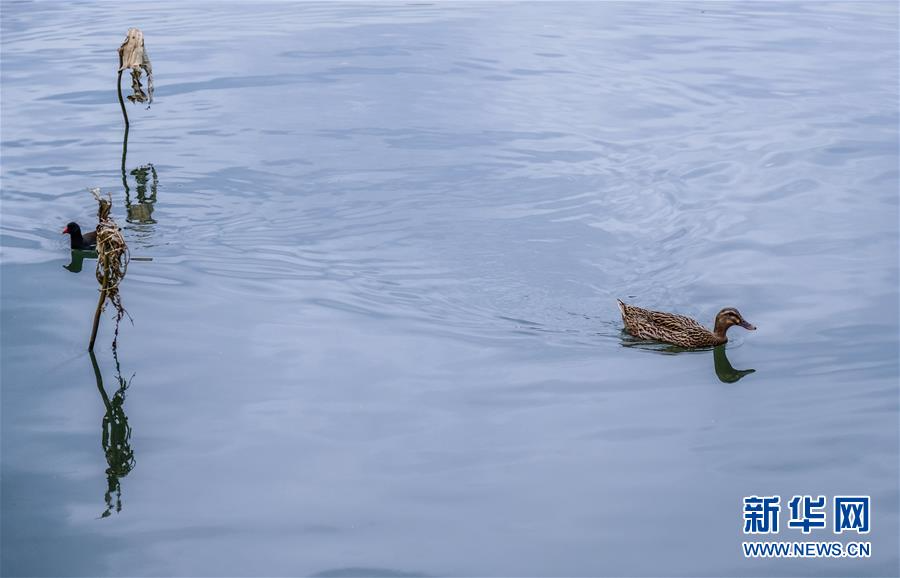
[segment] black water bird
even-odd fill
[[[71,250],[94,250],[96,247],[96,231],[91,231],[83,234],[79,225],[74,222],[69,222],[61,233],[70,235]]]

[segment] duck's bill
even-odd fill
[[[68,234],[68,227],[65,227],[61,232],[61,234]]]
[[[746,321],[741,321],[740,326],[748,330],[756,330],[756,326],[753,325]]]

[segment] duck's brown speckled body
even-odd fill
[[[663,342],[686,348],[710,347],[727,343],[726,331],[733,325],[739,325],[749,330],[755,330],[756,327],[744,320],[736,308],[723,308],[716,316],[714,330],[709,330],[693,319],[676,314],[653,311],[630,305],[618,300],[626,332],[638,338]]]

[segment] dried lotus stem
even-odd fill
[[[96,277],[100,287],[100,295],[95,313],[91,337],[89,345],[89,351],[93,351],[101,314],[107,301],[111,302],[116,309],[116,323],[113,342],[113,350],[117,347],[118,330],[120,321],[127,313],[122,305],[119,290],[119,285],[125,276],[130,258],[129,251],[121,231],[109,215],[112,206],[111,197],[103,198],[100,194],[100,189],[96,188],[90,191],[98,202],[97,250],[98,258],[96,273]]]
[[[127,97],[131,102],[147,102],[148,109],[153,100],[153,75],[151,62],[148,54],[144,46],[144,40],[142,31],[136,28],[130,28],[123,43],[118,50],[119,62],[117,86],[119,102],[125,122],[126,132],[129,127],[129,122],[122,93],[121,82],[123,71],[131,68],[132,82],[132,94]],[[145,92],[141,83],[141,77],[144,72],[147,77],[147,92]]]

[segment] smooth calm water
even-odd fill
[[[271,576],[897,575],[898,558],[898,11],[896,3],[329,3],[6,3],[2,12],[2,575]],[[872,495],[872,557],[864,560],[744,560],[742,497],[756,494]],[[87,188],[109,191],[134,258],[121,292],[134,324],[123,324],[115,369],[110,318],[103,321],[94,364],[85,351],[97,292],[93,260],[73,261],[61,229],[70,219],[93,226],[97,207]],[[615,297],[709,322],[722,306],[737,306],[759,331],[734,330],[725,358],[708,351],[675,354],[623,340]],[[121,170],[122,123],[115,92],[116,49],[129,26],[142,27],[155,72],[156,100],[150,110],[132,105],[124,189]],[[784,530],[779,540],[836,540],[829,530],[809,535]]]

